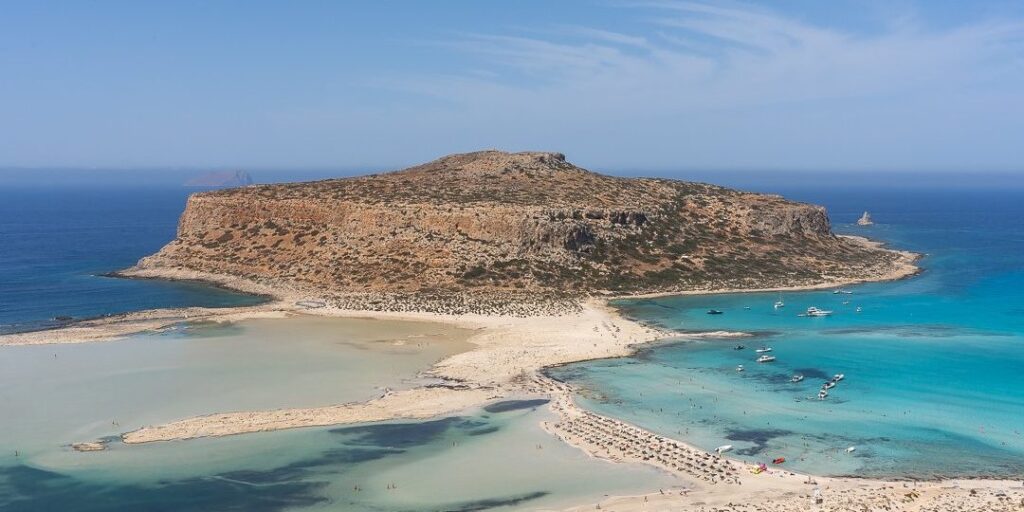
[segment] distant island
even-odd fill
[[[566,307],[587,296],[778,288],[883,279],[908,273],[913,257],[861,239],[833,235],[825,208],[768,195],[749,193],[712,185],[667,179],[612,177],[573,166],[561,153],[485,151],[453,155],[400,171],[358,177],[299,183],[262,185],[198,193],[189,198],[176,239],[123,274],[133,276],[205,279],[236,287],[255,282],[264,288],[316,294],[348,309],[419,310],[454,313],[498,310],[528,314]]]
[[[208,172],[190,179],[183,184],[187,187],[213,187],[217,188],[224,187],[238,187],[250,185],[254,182],[248,172],[241,170],[233,171],[214,171]]]

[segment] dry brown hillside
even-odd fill
[[[178,269],[233,276],[266,283],[277,283],[324,292],[455,293],[485,296],[521,292],[526,295],[576,294],[598,292],[651,292],[719,288],[753,288],[814,283],[832,279],[870,277],[898,265],[901,255],[833,234],[824,208],[774,196],[741,192],[717,186],[664,179],[610,177],[575,167],[559,153],[485,151],[454,155],[397,172],[313,182],[255,186],[195,194],[189,198],[176,238],[156,254],[140,261],[137,269],[156,271]]]

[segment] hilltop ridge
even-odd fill
[[[718,186],[667,179],[611,177],[574,166],[559,152],[508,153],[494,150],[451,155],[407,169],[365,176],[219,190],[191,195],[180,221],[176,239],[129,271],[127,275],[176,276],[191,272],[340,297],[372,297],[369,309],[402,307],[382,296],[430,295],[463,305],[492,299],[554,297],[572,299],[596,293],[620,294],[766,288],[877,279],[908,266],[907,255],[859,240],[833,235],[825,208],[768,195],[742,192]]]

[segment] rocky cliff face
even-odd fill
[[[803,284],[877,270],[894,261],[894,253],[832,235],[825,209],[768,195],[745,193],[716,186],[663,179],[617,178],[574,167],[561,154],[485,152],[454,155],[402,171],[369,176],[304,183],[258,186],[193,194],[181,218],[177,238],[156,254],[139,261],[138,270],[190,270],[332,292],[472,292],[480,294],[514,291],[526,293],[654,292],[731,287],[758,287]]]

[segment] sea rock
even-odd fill
[[[85,452],[102,451],[106,449],[106,443],[97,441],[95,442],[83,442],[75,443],[71,445],[74,450],[81,452]]]

